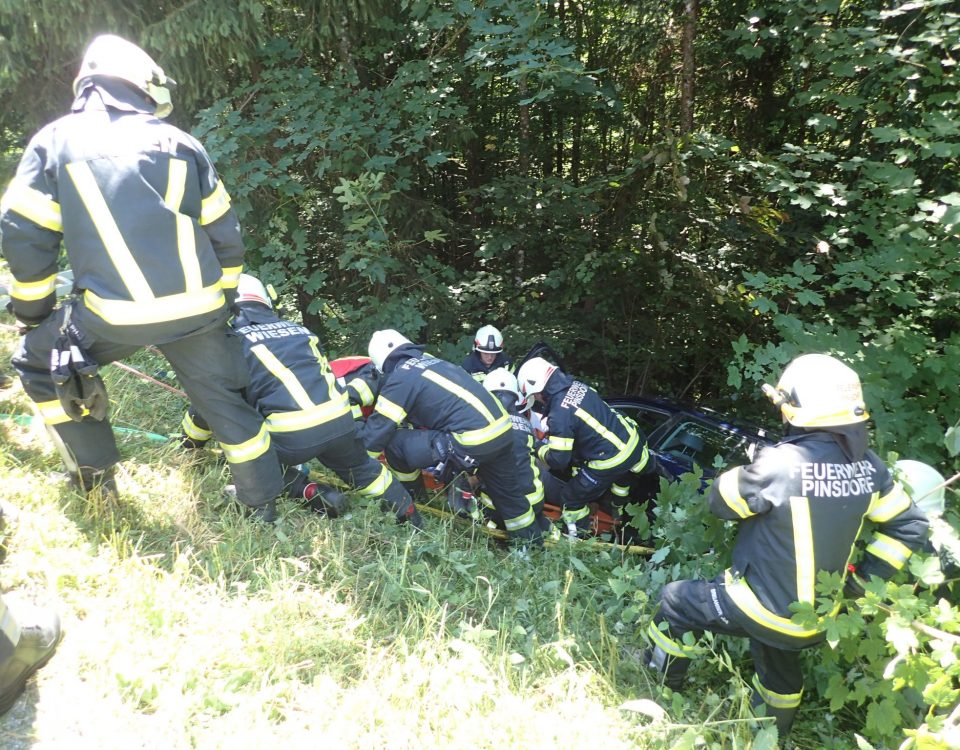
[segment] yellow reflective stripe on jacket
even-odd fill
[[[358,377],[348,382],[345,387],[351,388],[356,392],[360,400],[361,405],[366,406],[373,404],[374,400],[374,396],[371,390],[363,378]]]
[[[546,462],[548,453],[550,452],[550,448],[549,444],[543,444],[537,451],[537,457],[542,461]]]
[[[267,452],[271,444],[269,433],[264,423],[257,435],[239,444],[228,444],[221,442],[221,447],[228,462],[233,463],[241,463],[254,460]]]
[[[300,408],[306,410],[316,406],[309,395],[294,373],[288,368],[263,344],[254,345],[250,350],[271,374],[280,381]]]
[[[803,692],[802,689],[798,693],[790,694],[781,694],[767,688],[760,682],[759,676],[755,674],[752,681],[753,687],[764,703],[774,708],[781,709],[786,709],[795,708],[801,704]]]
[[[769,630],[799,639],[805,639],[815,637],[821,631],[816,628],[812,629],[804,628],[791,622],[791,620],[780,616],[772,612],[762,605],[744,578],[735,578],[729,568],[725,573],[725,589],[727,594],[742,613],[756,623]]]
[[[740,468],[737,467],[721,474],[716,480],[718,489],[720,496],[729,508],[741,518],[747,518],[752,515],[755,515],[739,492],[739,476]]]
[[[180,212],[181,205],[185,191],[188,171],[186,162],[181,159],[172,159],[169,163],[168,182],[164,202],[175,214],[177,235],[177,243],[180,260],[184,275],[186,292],[195,291],[203,287],[201,270],[196,250],[196,242],[193,221],[190,217]]]
[[[630,436],[625,444],[615,433],[605,427],[595,418],[583,409],[579,408],[574,411],[574,416],[579,418],[598,434],[614,446],[618,451],[615,455],[605,459],[597,459],[587,462],[588,467],[599,470],[614,468],[620,465],[630,457],[639,443],[639,434],[633,429],[620,417],[621,424],[627,429]]]
[[[200,428],[193,420],[188,410],[185,414],[181,422],[181,430],[190,439],[201,441],[209,440],[213,436],[212,430]]]
[[[336,419],[350,413],[350,403],[344,394],[339,394],[339,398],[297,411],[283,412],[276,412],[266,417],[267,428],[272,432],[290,432],[310,428]]]
[[[896,569],[901,569],[912,554],[912,550],[901,542],[886,535],[881,533],[875,533],[873,541],[866,547],[866,552],[871,554],[886,562]]]
[[[798,601],[813,603],[815,599],[815,587],[816,569],[812,528],[809,501],[807,497],[790,497],[790,504],[794,541],[794,549],[796,569],[796,580]]]
[[[221,269],[221,286],[225,289],[233,289],[237,288],[239,282],[239,278],[243,270],[243,265],[233,267],[226,267]]]
[[[637,474],[641,473],[646,466],[649,459],[649,447],[645,444],[641,455],[641,459],[630,469],[631,473],[635,473]]]
[[[469,404],[486,419],[488,423],[494,423],[496,418],[484,404],[474,395],[461,386],[431,370],[424,370],[423,377],[448,391]]]
[[[97,183],[92,171],[86,162],[74,162],[66,165],[66,169],[77,188],[79,195],[91,218],[107,253],[134,301],[141,302],[153,301],[155,297],[142,271],[136,262],[120,231]]]
[[[405,409],[381,395],[378,399],[374,411],[382,415],[393,422],[399,425],[406,417],[407,413]]]
[[[0,200],[0,212],[12,211],[26,218],[35,224],[51,231],[62,233],[63,229],[60,204],[43,193],[15,179],[10,184]]]
[[[651,622],[648,627],[647,634],[654,645],[659,647],[667,654],[675,658],[690,658],[693,651],[694,650],[670,638],[667,634],[660,630],[656,622]]]
[[[55,292],[57,275],[55,272],[54,274],[39,281],[31,282],[21,282],[14,279],[10,291],[10,296],[15,299],[25,301],[35,301],[43,299]]]
[[[491,424],[483,428],[457,433],[452,433],[453,437],[462,445],[467,446],[473,446],[483,444],[496,438],[512,429],[512,423],[506,414]]]
[[[68,416],[59,400],[52,400],[43,402],[37,402],[36,406],[45,424],[52,425],[60,424],[71,421],[71,418]]]
[[[223,216],[230,209],[231,203],[230,198],[222,182],[218,180],[211,194],[201,201],[200,225],[206,225],[212,223]]]
[[[547,444],[550,450],[557,451],[571,451],[574,446],[574,438],[555,436],[548,436]]]
[[[898,481],[889,493],[872,501],[868,515],[869,520],[878,523],[883,523],[893,518],[907,509],[911,501]]]
[[[393,475],[385,466],[381,465],[381,469],[377,478],[372,482],[366,486],[357,490],[362,495],[366,497],[378,497],[384,494],[391,484],[393,480]]]
[[[217,310],[225,305],[225,298],[218,282],[197,292],[175,294],[155,298],[148,302],[104,299],[88,289],[84,294],[84,300],[87,308],[109,323],[119,326],[130,325],[143,325],[171,321],[202,314]]]

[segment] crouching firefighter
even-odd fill
[[[516,375],[521,393],[529,402],[535,399],[543,404],[549,427],[549,439],[538,447],[538,455],[550,469],[558,471],[573,467],[575,474],[562,490],[562,520],[570,537],[589,532],[591,502],[599,501],[608,491],[623,503],[628,497],[632,486],[641,476],[656,470],[655,458],[649,454],[645,437],[634,421],[625,417],[607,405],[593,388],[571,377],[544,359],[537,356],[524,363]]]
[[[547,471],[543,471],[535,453],[535,438],[532,425],[526,414],[531,406],[520,394],[516,376],[505,368],[496,368],[483,379],[483,387],[497,397],[510,417],[514,444],[514,455],[517,473],[529,504],[535,515],[535,522],[546,536],[555,529],[550,519],[543,515],[544,501],[549,498],[556,503],[562,492],[564,482]],[[485,491],[482,483],[478,483],[474,493],[479,499],[484,516],[500,527],[504,526],[503,517],[493,501]]]
[[[860,568],[861,576],[892,576],[926,540],[927,519],[873,451],[868,450],[867,414],[857,373],[837,359],[820,353],[800,356],[787,366],[775,388],[765,384],[764,391],[779,406],[788,434],[779,444],[762,449],[750,465],[727,470],[714,481],[708,496],[709,509],[720,518],[740,522],[731,566],[714,580],[683,580],[666,584],[660,595],[660,608],[647,632],[652,648],[644,653],[645,665],[664,673],[667,686],[680,688],[694,651],[682,642],[683,634],[707,632],[749,637],[755,670],[752,704],[759,714],[775,718],[781,736],[789,730],[804,692],[799,651],[825,640],[821,626],[803,626],[792,621],[792,603],[815,603],[815,584],[821,571],[845,576],[865,517],[876,525]]]
[[[315,510],[336,518],[346,509],[346,498],[336,490],[310,482],[298,466],[314,458],[335,473],[341,480],[367,498],[378,499],[391,508],[400,524],[409,521],[419,528],[422,524],[408,492],[386,467],[366,453],[355,423],[347,393],[340,390],[316,335],[299,324],[281,319],[273,311],[271,297],[258,278],[241,273],[232,327],[241,340],[249,376],[246,399],[263,416],[275,450],[285,469],[286,493]],[[185,444],[196,446],[211,438],[201,411],[190,408],[182,423]]]
[[[500,402],[461,367],[424,353],[424,348],[413,343],[396,330],[375,331],[370,341],[369,353],[375,367],[384,374],[375,408],[363,427],[364,443],[372,456],[384,452],[388,463],[406,481],[416,486],[421,468],[438,468],[442,482],[462,472],[476,473],[488,496],[496,507],[511,538],[519,543],[542,543],[542,533],[519,476],[510,419]],[[418,429],[397,429],[405,422]]]
[[[207,153],[193,137],[162,120],[172,111],[169,88],[174,84],[144,50],[114,35],[97,36],[87,48],[74,84],[72,112],[41,129],[30,141],[0,205],[2,248],[12,274],[11,308],[25,332],[13,361],[24,388],[54,436],[74,483],[84,490],[113,488],[113,468],[120,458],[107,413],[106,395],[95,368],[129,356],[145,345],[155,344],[168,360],[193,403],[207,416],[231,467],[239,499],[249,506],[262,507],[283,491],[282,473],[262,417],[240,396],[247,379],[240,346],[225,325],[243,262],[244,248],[236,213]],[[75,301],[56,312],[56,282],[61,242],[74,275]]]

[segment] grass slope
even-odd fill
[[[0,748],[255,748],[291,746],[333,748],[563,748],[773,747],[774,735],[750,731],[743,681],[704,671],[689,700],[662,690],[631,656],[650,615],[650,599],[670,574],[637,557],[562,545],[522,561],[474,531],[429,518],[427,532],[412,535],[375,508],[355,500],[350,516],[332,522],[288,505],[277,528],[257,526],[240,516],[221,490],[229,475],[210,454],[187,457],[172,443],[153,442],[135,433],[121,434],[120,502],[95,504],[50,479],[61,463],[42,427],[2,419],[1,497],[21,509],[19,521],[7,534],[8,558],[0,569],[5,596],[55,604],[67,630],[59,652],[0,725]],[[103,369],[111,395],[114,424],[166,434],[176,433],[184,401],[113,367]],[[0,413],[30,414],[30,403],[18,385],[0,392]],[[166,367],[161,358],[144,352],[129,362],[149,374]],[[824,747],[823,732],[808,740],[802,730],[792,739],[797,747]],[[664,718],[651,719],[646,697],[667,709]],[[3,333],[3,348],[13,349],[15,336]]]

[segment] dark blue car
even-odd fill
[[[676,478],[698,466],[703,470],[704,479],[712,479],[722,467],[750,464],[759,446],[773,445],[780,437],[768,430],[735,422],[709,410],[689,406],[665,399],[630,396],[606,396],[604,400],[624,415],[634,419],[647,436],[649,448],[656,454],[665,474]]]

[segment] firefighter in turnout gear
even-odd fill
[[[336,377],[339,387],[346,392],[349,398],[353,414],[356,419],[363,419],[371,414],[380,385],[380,374],[373,365],[369,357],[357,356],[348,356],[329,361],[331,369]]]
[[[655,458],[649,454],[644,435],[635,423],[608,406],[593,388],[571,377],[542,358],[534,357],[523,364],[517,374],[521,394],[531,403],[534,398],[543,404],[549,432],[548,440],[538,447],[538,456],[553,470],[561,471],[571,467],[576,471],[561,493],[562,517],[567,533],[573,536],[588,530],[590,503],[599,500],[609,491],[624,503],[637,477],[655,470]]]
[[[503,344],[504,339],[500,331],[492,325],[486,325],[479,328],[475,336],[473,351],[462,361],[462,367],[478,381],[482,383],[485,377],[496,369],[510,367],[511,362],[508,356],[504,353]]]
[[[542,515],[544,501],[547,495],[546,488],[562,487],[562,482],[541,469],[535,454],[535,439],[531,423],[525,414],[530,408],[525,399],[520,395],[516,377],[505,368],[499,368],[486,375],[482,386],[497,397],[510,417],[514,444],[514,455],[517,473],[520,478],[521,486],[535,515],[535,521],[543,533],[548,534],[552,528],[551,521]],[[480,483],[477,494],[485,509],[485,514],[499,526],[503,526],[503,517]]]
[[[868,449],[867,414],[857,373],[838,360],[822,353],[799,356],[786,368],[776,388],[765,384],[764,390],[779,408],[787,425],[787,435],[779,444],[761,450],[750,465],[727,470],[713,482],[708,498],[710,510],[721,518],[738,522],[739,528],[730,568],[713,580],[685,580],[668,583],[660,594],[660,609],[647,631],[652,648],[644,653],[645,665],[662,672],[669,687],[680,688],[694,650],[683,642],[683,634],[707,631],[749,637],[755,670],[752,704],[758,712],[775,719],[781,735],[789,730],[804,691],[798,651],[825,639],[821,627],[805,627],[792,621],[792,603],[814,603],[818,573],[846,574],[865,518],[875,527],[859,568],[859,576],[888,578],[905,565],[912,552],[921,548],[926,538],[927,520],[876,454]]]
[[[162,119],[172,110],[169,89],[174,83],[142,49],[119,37],[103,34],[89,44],[73,87],[75,96],[71,112],[40,130],[27,146],[15,176],[0,202],[0,241],[13,278],[11,309],[26,331],[13,361],[25,389],[54,435],[73,480],[86,490],[100,482],[108,489],[119,452],[105,412],[102,387],[94,368],[131,355],[144,345],[155,344],[167,358],[192,402],[207,416],[233,473],[240,501],[263,510],[283,489],[282,472],[263,419],[240,395],[247,381],[240,343],[225,326],[242,267],[244,250],[238,221],[226,191],[201,143]],[[55,311],[57,264],[61,241],[74,274],[74,298]],[[73,363],[50,368],[51,351],[61,355],[75,347],[81,358],[83,379]]]
[[[313,509],[335,517],[345,511],[345,498],[334,490],[309,481],[297,466],[315,458],[364,497],[378,499],[391,508],[400,523],[411,521],[419,528],[422,524],[408,492],[386,467],[366,453],[353,417],[347,393],[339,388],[316,335],[301,325],[279,318],[272,309],[271,299],[262,283],[252,275],[241,274],[235,313],[231,325],[243,344],[243,353],[251,377],[245,399],[265,417],[274,448],[286,470],[287,494],[306,503]],[[201,444],[211,437],[200,410],[191,409],[184,418],[182,428],[185,437],[195,445]]]
[[[385,454],[388,463],[405,482],[415,487],[422,469],[437,467],[440,482],[448,481],[463,471],[477,474],[487,494],[499,512],[510,537],[519,542],[540,543],[541,535],[535,513],[518,476],[510,418],[499,401],[460,367],[424,353],[424,347],[415,345],[396,330],[375,331],[370,341],[369,353],[374,365],[384,375],[375,408],[363,427],[364,442],[371,455]],[[419,429],[400,429],[405,422]]]

